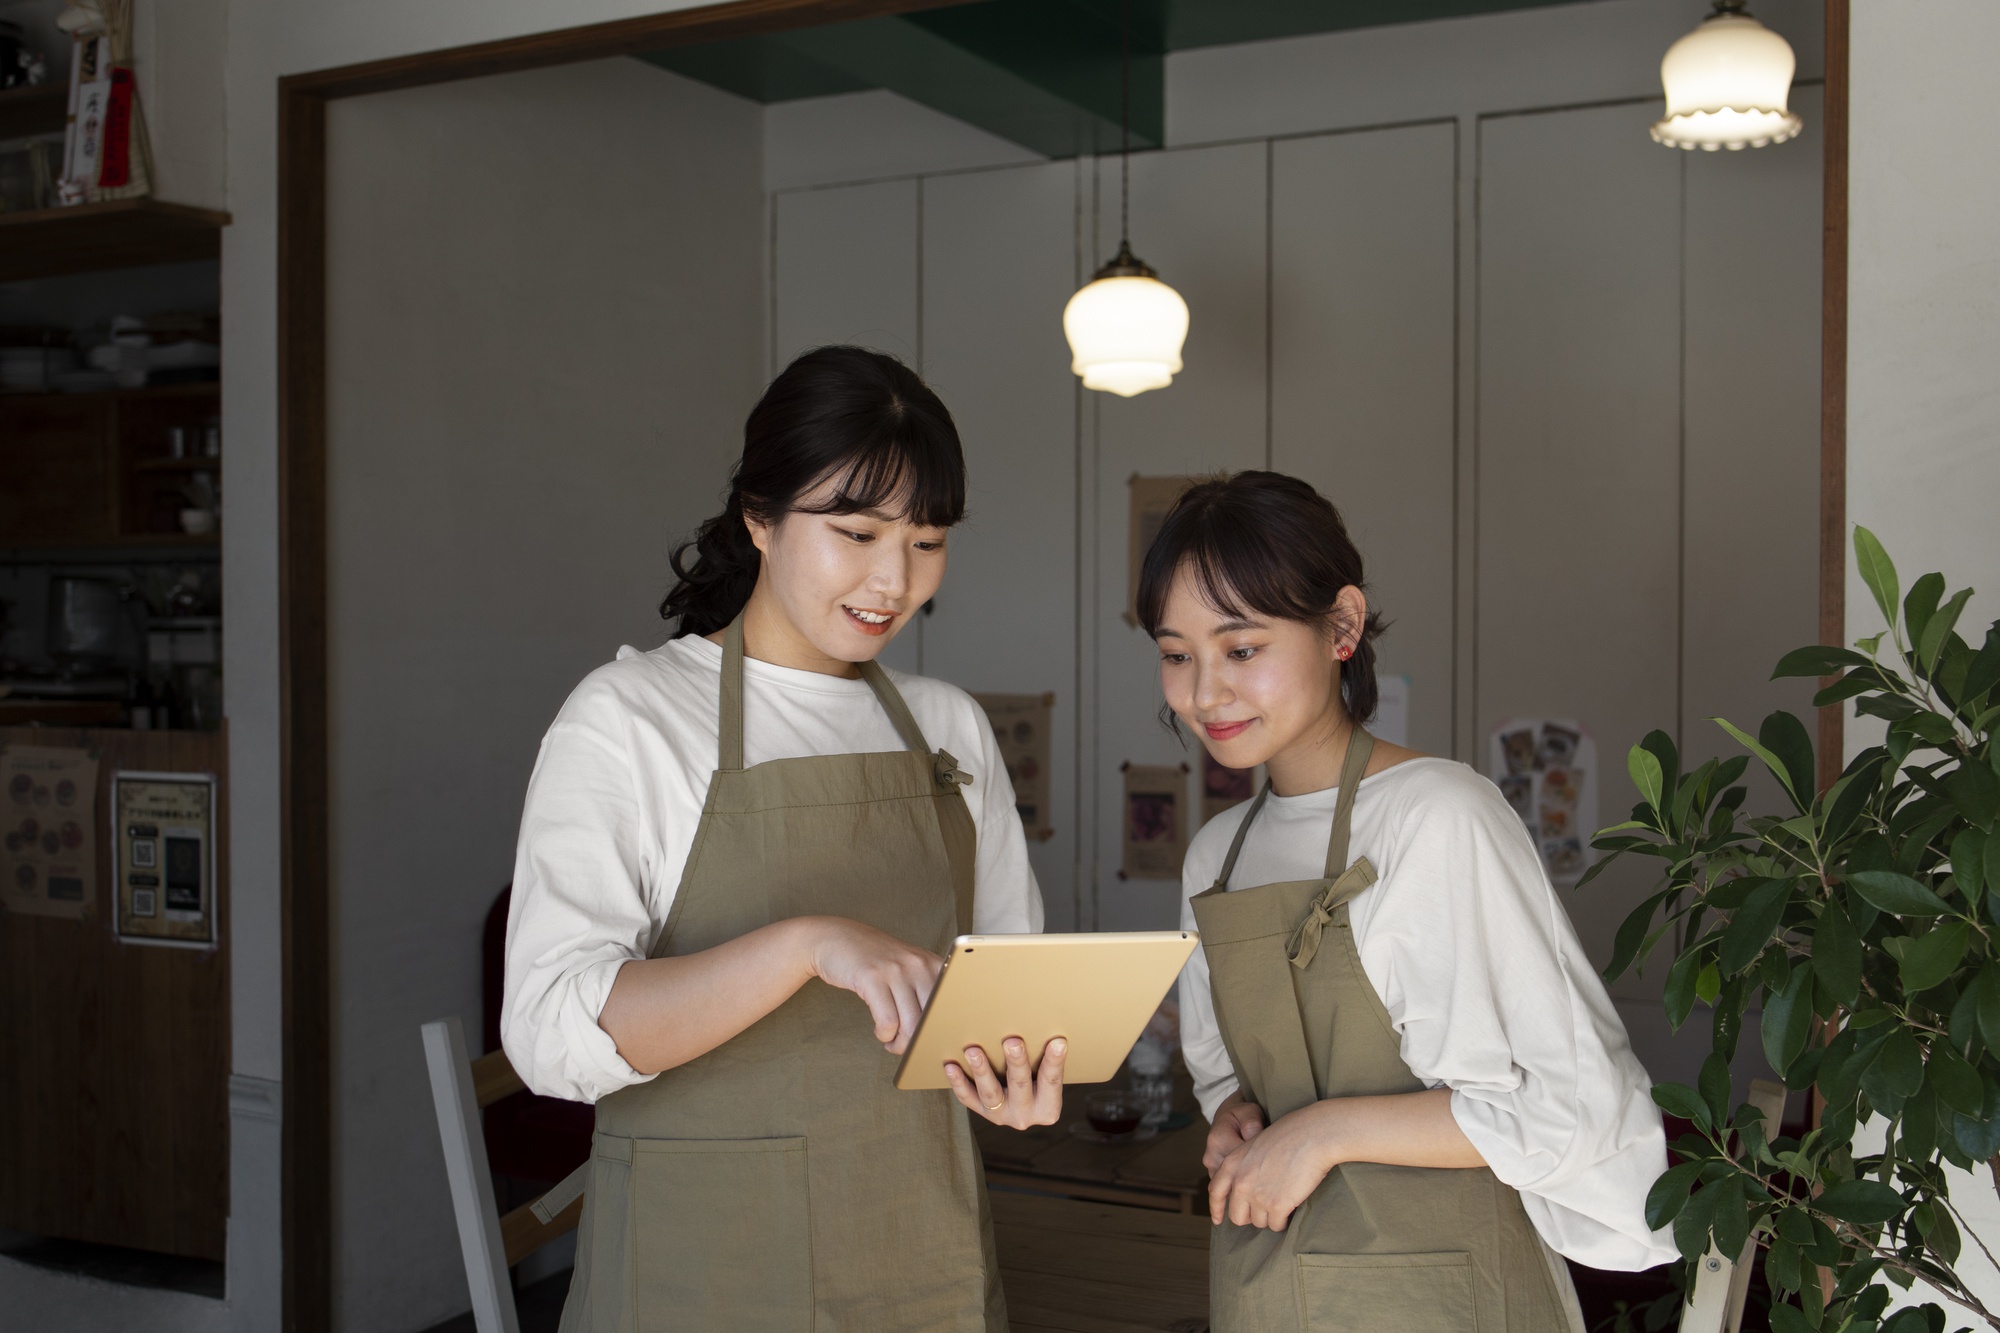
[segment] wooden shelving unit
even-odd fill
[[[141,197],[29,212],[0,213],[0,282],[146,265],[216,259],[220,252],[220,229],[230,221],[229,214]]]
[[[65,81],[0,91],[0,140],[27,138],[63,132],[66,126],[69,84]]]
[[[181,428],[191,442],[200,440],[203,426],[220,416],[220,384],[211,382],[89,394],[0,394],[0,532],[7,532],[12,548],[151,547],[215,547],[220,543],[219,533],[187,534],[178,529],[183,484],[199,471],[220,475],[220,457],[172,459],[168,454],[170,429]]]

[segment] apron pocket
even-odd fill
[[[1342,1333],[1470,1333],[1478,1328],[1469,1255],[1463,1251],[1408,1254],[1298,1254],[1296,1284],[1301,1325],[1308,1330],[1338,1330]]]
[[[813,1320],[812,1262],[805,1137],[734,1140],[633,1139],[631,1191],[633,1290],[640,1333],[695,1329],[729,1329],[733,1333],[790,1333],[811,1328]]]

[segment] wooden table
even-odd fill
[[[1161,1210],[995,1190],[991,1197],[997,1248],[1013,1333],[1207,1333],[1209,1326],[1208,1219]]]
[[[996,1243],[1014,1333],[1207,1333],[1209,1312],[1207,1175],[1200,1162],[1208,1125],[1197,1114],[1191,1123],[1144,1141],[1104,1144],[1071,1132],[1067,1121],[1080,1117],[1081,1097],[1074,1096],[1064,1122],[1022,1133],[973,1120],[975,1133],[985,1160],[996,1231]],[[1191,1110],[1194,1101],[1181,1076],[1175,1102]]]

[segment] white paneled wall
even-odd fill
[[[1191,304],[1185,370],[1170,388],[1127,400],[1076,389],[1059,331],[1062,301],[1118,243],[1117,160],[980,169],[773,193],[775,355],[844,337],[899,352],[928,374],[960,420],[974,500],[936,610],[899,661],[979,690],[1057,693],[1055,840],[1033,851],[1054,927],[1165,928],[1178,920],[1177,884],[1118,877],[1123,763],[1199,763],[1157,720],[1156,656],[1125,616],[1128,478],[1268,466],[1307,478],[1341,508],[1367,558],[1374,602],[1391,621],[1382,669],[1412,677],[1411,744],[1480,763],[1490,727],[1512,715],[1579,717],[1598,739],[1600,814],[1612,823],[1633,799],[1623,754],[1650,729],[1666,729],[1695,758],[1730,751],[1707,717],[1720,713],[1752,729],[1772,707],[1806,708],[1809,689],[1767,680],[1776,657],[1815,636],[1817,535],[1819,95],[1814,86],[1794,90],[1807,138],[1764,152],[1688,156],[1648,140],[1651,99],[1172,148],[1131,159],[1132,244]],[[1639,1053],[1658,1077],[1692,1078],[1702,1041],[1673,1039],[1660,1017],[1658,968],[1614,988]],[[1647,878],[1633,865],[1563,899],[1591,953],[1600,960]]]
[[[1452,752],[1456,442],[1455,411],[1457,125],[1450,121],[1391,130],[1296,138],[1273,144],[1271,403],[1271,466],[1309,481],[1336,504],[1367,561],[1371,600],[1391,626],[1380,642],[1380,671],[1412,677],[1409,745],[1430,753]]]

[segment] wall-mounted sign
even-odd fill
[[[1188,477],[1144,477],[1135,473],[1129,478],[1130,508],[1128,535],[1128,600],[1123,614],[1129,625],[1138,626],[1136,602],[1143,560],[1169,513],[1183,492],[1199,479]]]
[[[1187,815],[1187,765],[1160,766],[1123,764],[1124,788],[1121,878],[1179,879],[1189,836]]]
[[[211,774],[119,772],[112,775],[111,794],[117,934],[134,943],[211,947],[216,943],[215,780]]]
[[[1596,756],[1594,740],[1580,723],[1571,719],[1510,719],[1492,729],[1488,771],[1509,805],[1523,821],[1553,883],[1572,886],[1592,862],[1589,841],[1599,826],[1595,780]]]
[[[986,714],[997,741],[999,752],[1013,787],[1017,809],[1029,840],[1046,841],[1054,835],[1051,819],[1051,713],[1055,700],[1053,692],[1038,695],[974,694],[974,698]]]
[[[1202,783],[1200,805],[1200,821],[1203,826],[1216,815],[1254,797],[1259,774],[1259,769],[1233,769],[1222,765],[1204,749],[1201,762]]]
[[[97,760],[93,751],[77,748],[16,745],[0,753],[0,901],[8,910],[28,915],[82,918],[97,897],[96,818]]]

